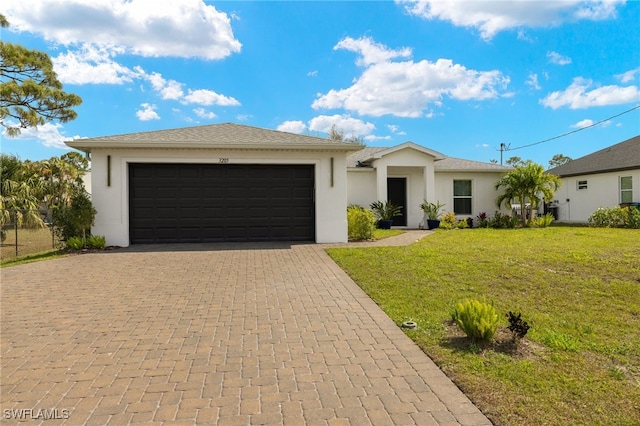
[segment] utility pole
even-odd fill
[[[506,143],[501,143],[500,146],[500,164],[502,167],[503,163],[503,152],[508,151],[509,149],[510,144],[508,145],[504,144]]]

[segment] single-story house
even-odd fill
[[[417,228],[424,225],[424,215],[419,205],[424,201],[445,203],[443,211],[453,211],[458,219],[474,218],[480,213],[485,212],[491,217],[498,208],[496,203],[499,193],[494,187],[501,174],[512,169],[495,164],[452,158],[410,142],[388,148],[367,147],[350,155],[347,159],[347,191],[349,204],[355,204],[367,207],[373,202],[379,200],[388,200],[397,205],[403,206],[402,215],[394,219],[393,225]],[[512,212],[503,207],[501,212],[507,214]]]
[[[368,207],[372,201],[389,199],[403,206],[403,215],[394,225],[416,229],[422,224],[423,216],[419,206],[424,199],[446,203],[445,210],[454,211],[460,218],[473,217],[481,212],[494,213],[498,194],[494,188],[495,181],[509,168],[493,164],[454,159],[410,142],[390,148],[367,148],[359,144],[228,123],[118,135],[70,141],[66,144],[91,155],[91,199],[97,211],[92,233],[106,236],[107,244],[123,246],[139,243],[244,241],[314,241],[320,243],[347,241],[346,207],[351,203]]]
[[[590,215],[600,207],[612,207],[640,202],[640,136],[636,136],[630,139],[548,170],[561,178],[562,185],[556,193],[555,198],[550,207],[556,210],[556,216],[559,221],[572,222],[587,222]]]

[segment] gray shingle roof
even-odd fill
[[[448,157],[435,162],[435,171],[456,171],[499,172],[506,172],[513,169],[510,167],[497,164],[462,159],[456,158]]]
[[[548,172],[562,177],[591,174],[603,173],[622,170],[636,169],[640,169],[640,135],[580,158],[576,159],[557,167],[548,170]]]
[[[435,171],[458,171],[501,172],[511,170],[511,167],[500,166],[496,164],[446,157],[447,158],[435,161]],[[371,160],[376,153],[390,149],[385,147],[367,147],[357,152],[350,154],[347,159],[347,167],[358,167],[358,162],[365,163]]]
[[[332,149],[344,151],[353,151],[362,149],[362,145],[311,136],[291,133],[231,123],[209,125],[144,132],[98,137],[87,139],[80,139],[67,142],[69,146],[86,151],[95,148],[228,148],[253,149]]]

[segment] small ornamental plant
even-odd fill
[[[515,313],[510,311],[505,315],[508,319],[509,325],[507,328],[511,331],[513,336],[513,340],[516,341],[519,339],[524,338],[530,328],[527,322],[521,319],[521,313]]]
[[[471,300],[469,299],[457,304],[452,313],[452,319],[461,329],[466,335],[474,340],[478,340],[491,341],[496,332],[500,322],[498,314],[493,305],[477,300]]]
[[[66,242],[67,247],[72,250],[80,250],[84,248],[84,242],[82,237],[70,237]]]

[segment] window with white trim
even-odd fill
[[[472,214],[472,180],[454,180],[453,183],[454,188],[453,189],[454,213],[462,215],[468,215]]]
[[[630,203],[633,201],[633,197],[632,178],[631,176],[627,176],[623,177],[620,177],[620,203]]]
[[[578,181],[577,182],[577,190],[585,190],[588,188],[588,184],[587,180],[580,180]]]

